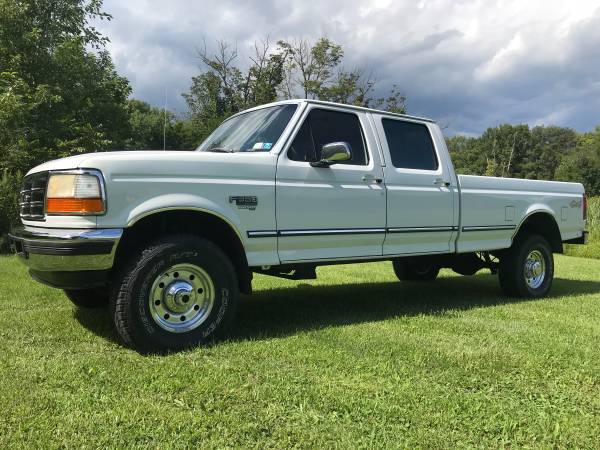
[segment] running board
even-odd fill
[[[283,266],[274,266],[274,267],[255,269],[252,270],[256,273],[292,280],[313,280],[317,279],[316,266],[285,267]]]

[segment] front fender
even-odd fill
[[[138,205],[129,211],[127,218],[127,227],[130,227],[143,218],[159,212],[171,210],[191,210],[205,212],[216,216],[224,220],[231,226],[242,240],[243,232],[243,226],[236,211],[232,209],[200,196],[189,194],[167,194],[149,199]]]

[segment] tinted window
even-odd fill
[[[436,170],[438,167],[438,163],[430,133],[425,125],[421,124],[397,120],[383,119],[382,122],[392,161],[393,167],[400,168],[430,170]]]
[[[316,160],[313,141],[311,136],[311,132],[309,120],[305,120],[290,147],[288,151],[288,158],[295,161],[303,161],[308,162]]]
[[[319,160],[321,149],[324,145],[334,142],[346,142],[350,147],[353,157],[348,161],[340,162],[340,164],[367,165],[366,151],[362,131],[358,117],[354,114],[313,108],[310,112],[289,149],[288,156],[291,160],[308,162]]]

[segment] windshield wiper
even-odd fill
[[[211,152],[224,153],[231,153],[235,152],[235,150],[228,148],[218,147],[214,147],[207,150],[207,151]]]

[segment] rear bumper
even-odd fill
[[[583,231],[581,236],[577,238],[564,241],[564,243],[571,244],[580,244],[584,245],[588,243],[589,236],[589,232],[587,231]]]
[[[29,269],[33,278],[52,286],[67,289],[94,287],[106,283],[107,275],[113,265],[117,245],[123,233],[123,229],[89,229],[85,230],[67,229],[51,229],[36,227],[21,227],[9,234],[10,243],[13,251]]]

